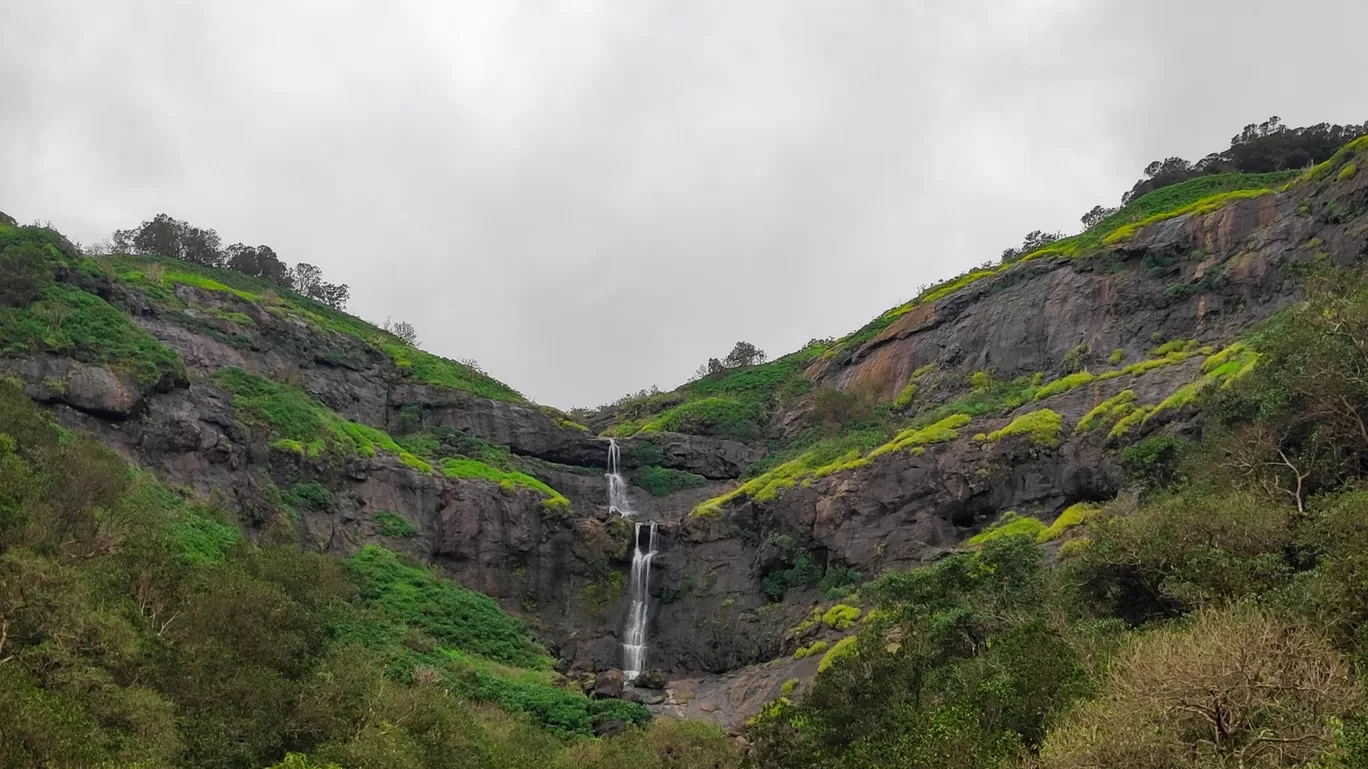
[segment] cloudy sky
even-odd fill
[[[428,351],[472,359],[541,403],[588,407],[647,386],[674,387],[705,360],[744,338],[775,354],[852,330],[931,283],[993,258],[1032,228],[1076,231],[1078,216],[1096,203],[1114,204],[1148,161],[1174,153],[1194,158],[1222,148],[1243,125],[1277,114],[1291,125],[1368,120],[1360,55],[1368,5],[1354,0],[922,0],[391,0],[385,3],[332,0],[0,0],[0,209],[24,221],[44,220],[87,244],[161,212],[218,230],[226,243],[270,244],[287,260],[320,264],[329,279],[352,285],[351,311],[375,322],[389,316],[414,322]]]

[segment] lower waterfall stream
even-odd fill
[[[630,603],[623,638],[623,669],[625,682],[631,683],[644,669],[647,645],[647,627],[649,616],[649,589],[651,561],[656,553],[657,524],[653,522],[636,522],[634,526],[634,541],[629,588]],[[627,481],[619,472],[620,450],[615,440],[610,440],[608,466],[606,474],[610,513],[617,513],[629,518],[634,516],[627,493]]]

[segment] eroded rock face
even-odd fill
[[[185,309],[162,314],[133,293],[121,299],[138,323],[181,354],[195,380],[167,391],[141,391],[109,369],[51,356],[0,359],[1,369],[22,379],[31,397],[50,404],[66,423],[92,431],[128,458],[237,511],[253,526],[264,524],[271,510],[270,490],[318,480],[334,492],[331,509],[304,511],[298,535],[304,544],[344,555],[375,541],[439,566],[461,583],[489,594],[536,626],[568,670],[598,672],[620,666],[632,523],[608,514],[603,476],[609,443],[535,406],[496,401],[411,381],[375,348],[344,334],[323,331],[227,294],[178,286]],[[1072,433],[1080,418],[1098,403],[1129,388],[1141,403],[1157,403],[1200,374],[1201,356],[1177,364],[1090,384],[1017,410],[1051,408],[1063,416],[1065,440],[1055,448],[1014,437],[995,442],[973,439],[1006,425],[1015,415],[976,419],[953,442],[885,456],[865,467],[789,488],[770,501],[738,501],[713,518],[689,515],[695,504],[728,490],[764,450],[713,438],[656,433],[619,440],[625,468],[658,465],[697,473],[711,482],[659,499],[634,491],[638,520],[658,521],[658,551],[652,572],[647,662],[673,678],[672,686],[711,692],[699,706],[743,717],[781,687],[792,664],[768,671],[746,666],[789,657],[800,640],[786,634],[820,599],[815,590],[791,590],[775,602],[762,591],[762,578],[785,565],[781,537],[825,563],[858,569],[868,580],[889,569],[905,569],[943,554],[1008,510],[1049,520],[1070,503],[1111,498],[1124,483],[1105,431]],[[892,400],[914,371],[933,363],[952,382],[989,369],[999,378],[1063,376],[1069,352],[1084,348],[1083,365],[1099,368],[1115,349],[1127,364],[1144,359],[1161,340],[1189,339],[1220,347],[1297,296],[1292,265],[1315,257],[1303,244],[1315,236],[1336,263],[1351,264],[1363,258],[1363,237],[1351,224],[1330,226],[1295,214],[1301,192],[1241,201],[1206,218],[1179,217],[1149,228],[1110,254],[1091,259],[1027,261],[938,302],[909,311],[870,343],[817,362],[807,373],[817,387],[867,388]],[[324,465],[279,452],[236,422],[231,394],[214,387],[209,374],[234,366],[298,385],[349,419],[387,430],[411,418],[504,445],[572,501],[572,513],[549,512],[537,491],[416,471],[384,455]],[[1183,409],[1148,420],[1136,432],[1198,430],[1201,417]],[[753,691],[735,700],[698,676],[746,669],[736,680]],[[382,537],[373,518],[383,509],[413,524],[413,537]],[[774,417],[784,430],[802,428],[805,401]],[[920,406],[931,409],[963,390],[951,387]]]
[[[63,403],[84,412],[110,420],[125,420],[139,411],[144,401],[145,393],[132,379],[101,366],[91,365],[58,356],[33,355],[21,358],[0,358],[0,370],[17,378],[25,384],[26,393],[37,401],[48,403]]]

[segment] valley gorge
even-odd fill
[[[148,254],[89,257],[51,230],[0,223],[0,235],[30,237],[55,253],[51,284],[13,311],[34,328],[32,339],[6,338],[0,372],[66,432],[90,436],[180,498],[224,511],[248,541],[352,560],[391,550],[416,569],[413,584],[438,577],[487,596],[528,627],[550,656],[540,672],[577,696],[630,701],[660,717],[714,723],[745,747],[748,727],[775,705],[811,693],[820,672],[839,662],[877,610],[881,578],[954,561],[1005,531],[1024,530],[1051,566],[1067,558],[1087,518],[1106,505],[1131,511],[1151,489],[1136,477],[1135,447],[1197,444],[1224,419],[1202,405],[1258,369],[1260,334],[1306,298],[1308,275],[1363,268],[1368,252],[1368,175],[1344,170],[1368,158],[1362,139],[1307,171],[1201,177],[1138,198],[1084,232],[939,284],[845,337],[820,340],[774,360],[721,367],[671,391],[642,393],[593,410],[566,412],[537,404],[477,369],[429,353],[361,320],[252,277]],[[93,336],[53,343],[53,325],[100,312]],[[1300,467],[1294,488],[1271,481],[1270,493],[1309,510]],[[580,734],[617,735],[629,725],[615,716],[580,727]],[[472,662],[467,683],[514,674]],[[890,656],[913,641],[899,630],[883,639]],[[403,636],[409,650],[428,655],[430,641]],[[622,676],[609,693],[603,676]]]

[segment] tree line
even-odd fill
[[[238,243],[224,247],[217,232],[213,229],[197,227],[167,214],[161,213],[133,228],[115,231],[107,248],[114,253],[154,254],[177,259],[201,266],[233,270],[266,281],[337,309],[344,308],[349,298],[349,285],[326,282],[321,269],[314,265],[301,262],[292,267],[282,260],[272,248],[266,245],[250,246]]]
[[[1229,173],[1255,174],[1302,169],[1326,161],[1343,145],[1368,133],[1368,123],[1340,125],[1325,123],[1296,128],[1285,126],[1277,115],[1261,123],[1248,125],[1231,139],[1230,147],[1222,152],[1210,153],[1196,163],[1177,156],[1153,161],[1144,168],[1143,174],[1121,198],[1121,207],[1152,191],[1202,176]],[[1063,237],[1063,233],[1034,230],[1026,235],[1021,245],[1005,249],[1000,257],[1003,262],[1014,261]],[[1089,229],[1116,212],[1120,208],[1097,205],[1081,217],[1082,228]]]

